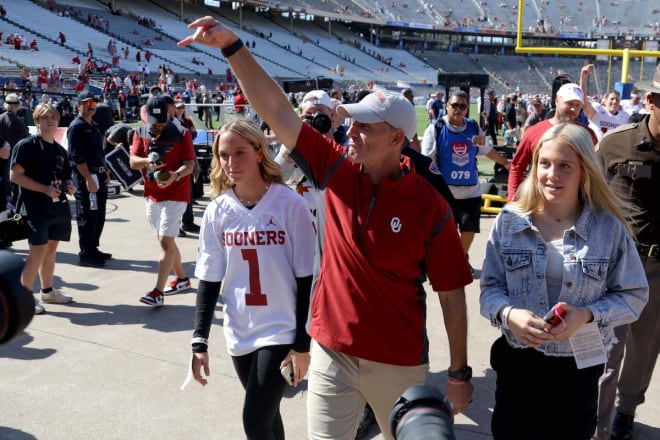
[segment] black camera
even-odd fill
[[[35,303],[33,294],[20,284],[21,275],[24,265],[22,258],[8,251],[0,251],[0,344],[4,343],[12,339],[26,327],[33,318]]]
[[[453,415],[449,403],[439,391],[429,386],[412,386],[405,391],[393,406],[390,416],[391,431],[395,439],[400,440],[456,440],[453,426]]]
[[[165,154],[165,147],[157,143],[155,139],[152,138],[149,148],[148,155],[149,162],[159,166],[162,165],[162,159]],[[152,182],[156,180],[158,171],[147,167],[147,177],[148,181]]]
[[[316,130],[321,134],[325,134],[329,132],[332,127],[332,121],[330,117],[323,113],[318,111],[311,115],[306,115],[303,117],[304,121],[312,126]]]

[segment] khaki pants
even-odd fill
[[[389,417],[393,404],[409,386],[425,384],[428,371],[428,364],[410,367],[393,365],[370,361],[337,352],[312,341],[309,375],[307,407],[308,419],[308,439],[354,440],[358,424],[366,402],[370,403],[385,439],[391,440]]]

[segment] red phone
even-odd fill
[[[550,324],[552,329],[553,328],[560,324],[559,323],[563,321],[566,311],[562,305],[559,303],[552,307],[552,308],[543,318],[544,321]]]

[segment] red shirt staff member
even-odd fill
[[[584,95],[582,89],[576,83],[568,83],[561,86],[557,92],[555,100],[556,106],[555,114],[552,118],[544,120],[527,129],[524,134],[513,158],[510,166],[508,180],[508,201],[513,201],[517,190],[519,186],[525,178],[527,168],[531,162],[534,151],[543,134],[551,127],[561,122],[574,121],[578,119],[584,103]],[[591,135],[594,145],[599,141],[591,129],[588,129]]]
[[[471,370],[467,364],[467,323],[464,287],[472,278],[447,203],[426,180],[415,172],[409,159],[401,156],[401,148],[416,131],[415,109],[399,93],[375,92],[357,104],[338,106],[339,112],[355,121],[348,133],[350,140],[347,149],[325,137],[299,119],[280,88],[250,54],[236,34],[209,16],[189,24],[196,32],[179,43],[181,47],[196,42],[222,49],[249,102],[278,135],[290,152],[300,156],[318,181],[329,179],[324,197],[326,217],[324,247],[320,276],[312,297],[310,334],[315,341],[312,347],[308,400],[308,428],[310,438],[353,439],[365,401],[372,406],[385,437],[390,440],[389,417],[392,403],[410,386],[425,384],[428,367],[428,342],[425,332],[425,295],[420,280],[427,276],[439,294],[449,341],[450,360],[447,398],[454,403],[454,411],[465,411],[472,396]]]
[[[130,162],[131,167],[142,171],[144,183],[144,194],[147,206],[147,217],[156,235],[161,247],[158,263],[158,274],[155,287],[139,300],[155,308],[164,305],[164,295],[179,293],[190,289],[191,285],[183,267],[179,250],[175,242],[183,214],[190,199],[190,176],[196,160],[190,131],[171,123],[168,109],[168,99],[163,96],[149,98],[146,105],[147,125],[140,126],[135,132],[131,149]],[[171,281],[166,289],[167,277],[172,269],[177,278]],[[158,158],[150,157],[150,153],[158,153]]]

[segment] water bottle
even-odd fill
[[[57,189],[60,190],[61,190],[61,181],[62,180],[56,179],[52,181],[52,186]],[[52,200],[55,204],[56,203],[60,201],[60,196],[59,196],[52,198]]]
[[[97,197],[96,193],[89,193],[90,209],[91,210],[96,211],[94,210],[98,210],[98,206]]]

